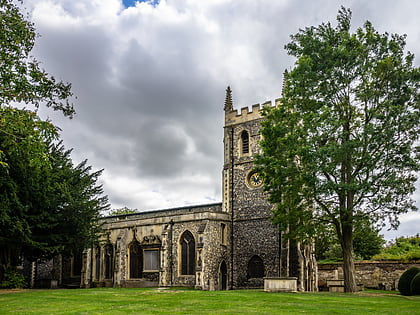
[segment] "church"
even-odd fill
[[[263,190],[263,183],[258,173],[253,171],[253,155],[259,151],[261,112],[262,106],[273,106],[270,102],[242,108],[239,112],[233,107],[231,90],[228,86],[224,106],[225,117],[224,126],[224,163],[222,171],[222,202],[218,203],[159,210],[106,217],[103,221],[104,234],[100,243],[84,251],[82,263],[81,287],[151,287],[186,286],[204,290],[225,290],[245,288],[262,288],[264,283],[264,278],[275,277],[296,277],[299,291],[316,291],[317,266],[311,246],[302,246],[298,243],[284,239],[280,230],[270,221],[272,205],[266,201],[267,197]]]

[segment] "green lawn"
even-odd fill
[[[138,289],[96,288],[98,289],[48,290],[0,291],[0,314],[124,314],[128,313],[145,314],[293,314],[301,313],[312,314],[413,314],[420,314],[420,296],[412,297],[404,297],[394,292],[382,291],[366,291],[356,294],[322,293],[266,293],[261,290],[205,291],[178,289]]]

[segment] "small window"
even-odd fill
[[[249,135],[247,131],[243,131],[241,134],[242,150],[242,154],[248,154],[249,152]]]
[[[222,223],[221,224],[221,243],[222,245],[226,245],[227,241],[226,228],[226,224]]]
[[[144,271],[158,271],[159,269],[159,251],[157,250],[145,250],[144,253]]]

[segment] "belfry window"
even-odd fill
[[[248,132],[244,130],[241,134],[242,153],[243,154],[248,154],[249,152],[249,136]]]
[[[181,250],[181,274],[184,275],[194,275],[195,271],[195,241],[193,236],[190,231],[185,231],[182,235],[180,240]]]
[[[143,277],[142,276],[142,268],[143,270],[142,262],[143,264],[142,255],[142,250],[139,243],[135,241],[130,244],[129,249],[130,274],[130,278],[134,279]]]

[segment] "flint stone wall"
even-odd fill
[[[403,272],[411,267],[415,266],[420,268],[420,261],[407,262],[395,261],[363,261],[359,262],[355,262],[356,275],[356,283],[361,284],[366,288],[370,288],[386,290],[396,290],[398,286],[398,281]],[[335,263],[333,264],[318,264],[318,283],[321,288],[325,286],[327,280],[339,279],[343,279],[343,263]]]
[[[93,276],[95,286],[136,287],[156,285],[167,286],[190,286],[205,290],[218,289],[221,285],[219,278],[219,271],[223,260],[227,265],[231,256],[228,244],[221,241],[221,226],[224,225],[226,235],[230,235],[230,219],[228,213],[222,211],[221,203],[207,205],[161,210],[109,217],[104,219],[104,228],[107,233],[103,243],[110,243],[114,249],[114,271],[112,279],[104,279],[104,274]],[[152,237],[158,237],[159,241],[154,248],[159,248],[160,254],[159,272],[143,272],[141,279],[131,279],[129,273],[129,246],[134,239],[142,244],[146,238]],[[180,239],[183,233],[188,230],[193,235],[196,245],[196,271],[194,275],[181,275]],[[88,273],[83,276],[86,283],[90,282]],[[92,260],[93,266],[92,270],[96,270],[96,261]],[[91,259],[85,259],[85,265],[90,263]],[[99,268],[104,271],[104,265]],[[104,249],[99,252],[103,255]]]

